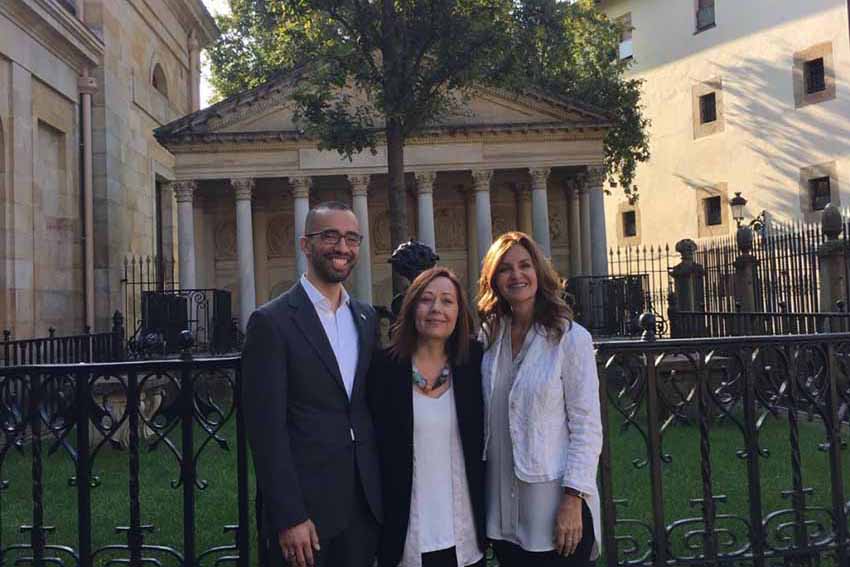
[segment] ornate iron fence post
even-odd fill
[[[121,312],[116,310],[112,318],[113,325],[112,326],[111,349],[111,360],[116,361],[123,361],[125,358],[125,339],[124,318]]]
[[[820,288],[819,307],[822,312],[830,312],[837,301],[846,299],[848,293],[847,276],[847,241],[839,238],[843,223],[839,209],[831,203],[824,208],[822,219],[822,229],[827,239],[819,246],[817,252],[819,273],[821,284]],[[844,325],[838,321],[825,321],[823,331],[840,331]]]
[[[676,307],[676,311],[683,311],[692,312],[696,311],[698,306],[704,304],[704,281],[705,271],[703,266],[695,261],[697,246],[693,240],[685,239],[677,243],[675,249],[681,256],[681,262],[672,268],[670,273],[674,281]],[[673,319],[671,314],[671,334],[672,338],[681,337],[685,331],[682,327],[682,318]],[[692,335],[699,336],[702,332],[704,321],[694,320],[692,328],[688,329]]]
[[[734,279],[734,289],[736,304],[741,304],[741,310],[746,313],[751,313],[762,310],[756,304],[756,288],[758,260],[752,253],[753,247],[753,230],[749,227],[743,226],[738,228],[736,238],[739,254],[734,261],[735,274]]]
[[[193,432],[194,414],[194,402],[195,394],[192,356],[191,351],[195,339],[190,331],[186,330],[181,333],[180,341],[181,351],[180,408],[182,445],[181,472],[181,479],[183,491],[183,553],[187,565],[196,565],[196,547],[194,525],[195,491],[196,476]]]

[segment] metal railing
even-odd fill
[[[604,561],[605,566],[683,566],[850,565],[845,487],[846,467],[842,437],[847,435],[847,412],[850,405],[850,333],[825,335],[603,342],[597,344],[597,362],[600,376],[604,441],[600,467]]]
[[[12,366],[38,364],[53,364],[87,362],[102,362],[123,360],[125,352],[124,345],[124,322],[122,314],[116,311],[112,318],[113,326],[111,332],[91,333],[87,327],[81,335],[55,336],[55,329],[49,328],[47,337],[20,339],[14,339],[10,330],[4,330],[0,348],[3,366]]]
[[[668,313],[670,321],[671,334],[672,338],[723,337],[757,335],[798,335],[850,331],[850,314],[843,312],[813,312],[803,313],[781,312],[766,313],[762,312],[722,312],[678,311],[671,309]]]
[[[227,562],[242,567],[252,566],[251,553],[248,457],[239,400],[240,362],[239,357],[189,358],[136,362],[14,367],[0,369],[0,390],[14,388],[27,392],[19,400],[3,398],[0,414],[3,424],[3,445],[0,451],[0,470],[8,475],[11,457],[27,442],[30,479],[3,477],[3,488],[26,481],[31,487],[31,522],[19,528],[29,536],[23,541],[0,543],[0,563],[9,564],[93,566],[127,563],[131,565],[216,565]],[[215,450],[231,452],[225,431],[235,440],[236,461],[231,480],[236,485],[217,489],[237,494],[235,505],[223,514],[230,520],[223,526],[203,522],[209,514],[198,512],[198,497],[209,485],[199,472],[199,460]],[[172,487],[183,512],[171,515],[180,536],[178,545],[164,545],[155,541],[165,536],[151,520],[152,510],[168,505],[163,502],[143,502],[142,493],[151,488],[141,482],[141,461],[153,454],[161,455],[177,469],[172,477],[156,479]],[[93,533],[112,507],[120,506],[113,494],[100,509],[93,506],[93,501],[104,482],[98,467],[109,466],[114,471],[113,460],[123,458],[126,472],[119,495],[130,500],[128,514],[107,541],[93,541]],[[75,491],[76,517],[61,541],[52,541],[53,526],[68,512],[67,495],[47,491],[46,486],[59,467],[49,456],[58,450],[73,467],[63,489]],[[199,534],[223,531],[235,534],[202,549],[197,545]],[[10,496],[5,492],[2,513],[10,514]],[[67,540],[68,532],[76,534],[76,541]],[[206,505],[223,506],[207,501]]]
[[[850,391],[850,333],[807,336],[738,337],[718,339],[609,341],[596,343],[604,439],[600,468],[600,490],[603,513],[603,564],[607,566],[766,565],[850,565],[842,436],[846,436]],[[23,538],[0,541],[0,557],[5,564],[157,564],[168,565],[265,564],[261,546],[254,560],[249,463],[240,403],[240,361],[237,356],[195,359],[185,354],[182,359],[130,362],[0,368],[0,391],[15,385],[28,393],[20,400],[1,396],[0,419],[4,425],[0,461],[3,496],[0,519],[7,523],[14,510],[27,510]],[[103,531],[107,508],[119,506],[115,493],[129,506],[110,532]],[[69,496],[61,491],[73,492],[71,529],[53,530]],[[177,498],[153,501],[142,495],[164,484]],[[178,510],[167,516],[168,526],[157,525],[156,512],[169,504]],[[143,470],[159,454],[156,477],[144,477]],[[68,478],[58,479],[57,458],[68,464]],[[641,320],[649,340],[655,327],[650,316]],[[105,500],[96,498],[108,480],[114,490]],[[218,454],[231,459],[200,467]],[[220,520],[209,520],[215,510]]]

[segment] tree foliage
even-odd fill
[[[387,143],[390,188],[391,236],[394,245],[408,237],[403,200],[403,141],[453,108],[477,84],[490,84],[520,91],[530,86],[557,96],[566,96],[605,110],[613,125],[605,140],[607,170],[629,196],[637,196],[634,180],[636,163],[648,159],[647,122],[640,109],[640,82],[625,78],[626,65],[617,58],[620,29],[595,8],[593,0],[577,0],[573,3],[539,0],[231,0],[231,15],[218,17],[223,36],[210,50],[213,87],[224,97],[260,84],[279,73],[301,68],[303,77],[293,95],[297,116],[324,147],[349,155]],[[394,204],[393,193],[401,195]]]

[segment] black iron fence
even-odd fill
[[[850,314],[843,312],[818,312],[794,313],[785,311],[777,313],[747,312],[719,312],[683,311],[669,310],[671,334],[672,338],[705,337],[722,337],[756,335],[777,335],[790,334],[794,335],[850,331]]]
[[[194,340],[194,352],[218,354],[232,352],[241,346],[242,337],[233,315],[230,291],[218,289],[180,289],[173,277],[173,260],[166,263],[152,256],[125,258],[123,280],[127,340],[132,353],[148,355],[166,355],[180,352],[180,335],[185,330],[190,330]]]
[[[850,333],[824,335],[652,341],[609,341],[596,344],[605,439],[600,467],[604,547],[601,565],[684,566],[849,565],[844,446],[850,402]],[[15,386],[27,392],[26,403],[5,397],[0,408],[3,430],[0,464],[2,491],[0,556],[5,564],[60,565],[264,565],[257,551],[252,509],[252,481],[239,402],[239,357],[191,359],[178,360],[0,368],[0,391]],[[17,536],[10,529],[17,518],[23,526]]]
[[[0,565],[183,565],[187,566],[254,565],[250,528],[249,467],[239,400],[240,358],[186,359],[133,362],[0,368],[0,392],[13,389],[26,393],[20,398],[1,396],[0,415],[3,425],[3,442],[0,453],[3,493]],[[16,537],[8,523],[23,514],[27,518]],[[207,489],[216,491],[215,499],[200,501]]]
[[[848,565],[848,530],[845,481],[847,477],[845,447],[850,391],[850,333],[826,335],[616,342],[602,342],[597,345],[605,439],[601,463],[604,565],[685,566]]]
[[[118,361],[124,359],[124,319],[119,311],[113,315],[111,332],[93,333],[87,327],[81,335],[56,336],[53,328],[48,329],[48,337],[14,339],[11,331],[4,330],[0,348],[3,366],[12,366],[38,364],[51,364]]]

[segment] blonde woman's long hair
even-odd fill
[[[493,242],[483,260],[478,292],[477,309],[485,340],[485,347],[489,348],[493,343],[498,322],[511,313],[511,306],[499,293],[495,281],[499,266],[506,253],[515,245],[523,246],[528,252],[537,276],[538,286],[534,304],[533,323],[541,326],[550,340],[556,342],[561,339],[567,325],[571,325],[573,315],[571,310],[564,300],[564,281],[544,255],[538,244],[527,234],[517,231],[512,231],[503,234]]]

